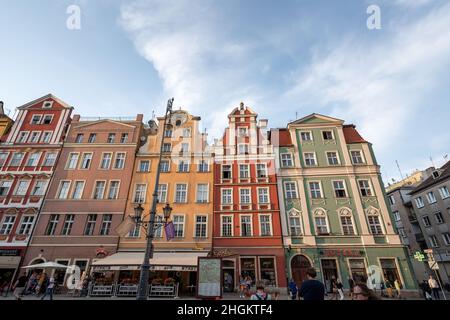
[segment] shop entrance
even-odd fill
[[[397,268],[395,261],[395,259],[380,259],[381,269],[382,267],[383,276],[385,281],[388,280],[392,286],[393,285],[396,279],[400,284],[402,282],[401,281]]]
[[[336,260],[332,259],[323,259],[321,260],[323,279],[326,289],[328,293],[332,293],[333,289],[332,282],[336,280],[338,277],[338,273],[337,264]]]
[[[311,264],[308,258],[303,255],[295,255],[291,260],[291,271],[292,277],[296,283],[299,288],[301,284],[304,280],[308,279],[307,278],[306,274],[309,267],[310,268],[311,268]]]
[[[234,261],[228,260],[223,260],[223,288],[224,292],[234,292],[235,284],[235,278],[234,280],[235,270]]]
[[[15,269],[0,269],[0,297],[4,292],[5,294],[12,283],[13,278],[15,271]]]
[[[367,274],[364,259],[349,259],[349,264],[351,276],[355,283],[360,282],[366,283],[367,279]]]

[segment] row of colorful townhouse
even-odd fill
[[[222,138],[208,146],[206,133],[200,133],[200,118],[180,109],[172,112],[169,127],[163,127],[164,118],[157,118],[144,125],[142,114],[132,118],[85,118],[71,114],[74,108],[52,95],[47,95],[20,107],[14,123],[6,121],[0,147],[0,278],[4,284],[19,275],[22,266],[48,261],[77,266],[103,283],[137,283],[146,245],[146,234],[142,228],[134,228],[124,236],[115,231],[128,215],[133,216],[139,203],[145,208],[143,219],[148,219],[159,158],[162,149],[161,174],[158,189],[158,219],[162,219],[162,207],[168,202],[173,209],[171,217],[176,237],[167,242],[163,228],[156,229],[150,279],[176,278],[180,284],[180,293],[196,286],[197,257],[222,256],[225,292],[237,289],[241,277],[273,287],[286,288],[288,280],[292,278],[299,284],[305,279],[307,269],[314,266],[329,289],[332,278],[340,278],[348,288],[348,277],[358,280],[380,277],[385,280],[400,281],[405,289],[413,290],[417,287],[406,252],[393,226],[380,175],[371,144],[363,139],[353,126],[331,117],[313,114],[289,123],[286,128],[269,129],[267,120],[257,119],[257,114],[242,103],[228,115],[228,125]],[[59,273],[56,281],[64,283],[66,274]]]

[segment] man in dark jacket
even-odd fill
[[[317,301],[324,300],[325,290],[323,283],[315,279],[317,274],[314,268],[309,268],[307,271],[307,276],[308,280],[304,281],[301,286],[299,291],[299,295],[303,300],[308,301]]]

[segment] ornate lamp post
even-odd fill
[[[141,266],[139,285],[138,289],[137,300],[147,300],[149,280],[150,260],[153,255],[153,248],[152,243],[154,235],[154,231],[159,227],[162,227],[163,223],[155,223],[156,215],[156,208],[158,201],[158,188],[161,169],[161,162],[163,150],[163,144],[166,126],[170,126],[170,118],[174,99],[173,98],[168,101],[164,119],[163,129],[161,133],[161,142],[158,166],[156,174],[154,190],[152,197],[152,205],[150,211],[150,218],[148,222],[143,221],[141,217],[144,210],[140,203],[135,209],[135,214],[134,219],[136,224],[145,228],[147,241],[143,264]],[[167,203],[163,211],[164,216],[166,223],[170,216],[172,209]]]

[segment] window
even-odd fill
[[[46,188],[47,181],[43,180],[37,180],[32,190],[31,195],[36,196],[40,196],[44,195],[45,191],[45,186]]]
[[[372,234],[376,235],[380,235],[384,233],[383,232],[379,216],[377,215],[369,215],[368,218],[369,227]]]
[[[328,227],[326,219],[326,217],[322,216],[316,216],[315,218],[315,222],[316,226],[317,234],[320,235],[328,234]]]
[[[42,117],[42,115],[33,115],[32,119],[30,123],[34,125],[39,125],[41,121]]]
[[[304,158],[306,167],[307,166],[315,166],[316,164],[316,160],[315,155],[316,154],[312,153],[307,152],[309,153],[304,153]]]
[[[184,237],[184,220],[185,220],[183,215],[174,215],[173,218],[173,222],[175,233],[175,237],[180,237],[178,238]]]
[[[400,213],[398,211],[394,211],[393,213],[395,221],[400,221],[401,219]]]
[[[255,258],[242,258],[240,259],[241,265],[241,275],[244,279],[248,276],[251,280],[253,285],[256,280],[256,267]]]
[[[104,181],[96,181],[95,184],[94,190],[93,199],[102,199],[104,198],[104,194],[106,182]]]
[[[29,141],[31,143],[37,143],[39,142],[40,134],[42,133],[34,131],[33,133],[32,131]]]
[[[355,234],[353,225],[352,218],[349,216],[341,216],[340,218],[342,230],[344,235],[353,235]]]
[[[75,182],[72,194],[72,199],[81,199],[82,197],[83,192],[85,184],[85,182],[83,181],[75,181]]]
[[[184,138],[188,138],[191,137],[191,129],[189,128],[184,128],[183,131],[183,136]]]
[[[269,202],[269,188],[258,188],[258,203],[263,204],[268,204]]]
[[[222,179],[231,179],[232,177],[232,170],[231,165],[222,165]]]
[[[69,236],[71,233],[74,222],[74,218],[76,217],[72,214],[66,214],[65,217],[63,227],[60,235]]]
[[[42,108],[48,109],[52,107],[53,103],[53,101],[45,101],[42,106]]]
[[[24,155],[24,153],[14,153],[10,161],[9,166],[20,166],[22,162]]]
[[[128,139],[128,133],[123,133],[121,136],[120,143],[127,143]]]
[[[120,181],[110,181],[109,186],[108,199],[111,200],[116,199],[118,198],[119,190]]]
[[[209,170],[209,166],[207,162],[203,160],[198,164],[198,172],[208,172]]]
[[[140,236],[140,226],[136,225],[135,225],[133,229],[129,231],[128,237],[132,237],[139,238]]]
[[[40,155],[40,153],[34,153],[30,154],[27,160],[26,165],[27,166],[33,167],[37,166],[39,161]]]
[[[197,202],[200,203],[207,203],[209,199],[208,198],[208,184],[198,184],[197,187]]]
[[[75,143],[82,143],[84,135],[85,134],[77,134],[75,141]]]
[[[168,160],[162,160],[160,163],[160,171],[163,172],[170,172],[170,164]]]
[[[141,160],[139,163],[139,172],[149,172],[150,170],[150,161],[148,160]]]
[[[339,164],[339,160],[338,157],[337,152],[328,152],[326,153],[328,162],[329,165],[337,165]]]
[[[112,221],[112,214],[104,214],[102,220],[101,228],[100,231],[100,235],[105,236],[105,235],[109,235],[111,227]]]
[[[103,153],[102,156],[100,167],[100,169],[109,169],[110,167],[111,162],[112,158],[112,153]]]
[[[59,185],[59,188],[57,194],[57,199],[67,199],[70,187],[71,182],[69,181],[61,181]]]
[[[167,128],[164,132],[164,137],[167,138],[173,137],[172,136],[172,130],[168,129]]]
[[[124,168],[125,160],[125,153],[121,153],[116,153],[116,157],[114,165],[114,169],[122,169]]]
[[[273,258],[261,258],[260,256],[259,260],[260,264],[260,280],[268,286],[276,286],[276,282],[275,263],[275,259]]]
[[[43,133],[42,140],[43,143],[49,143],[53,133],[48,131],[47,131]]]
[[[0,235],[7,235],[11,232],[15,222],[16,216],[8,216],[8,215],[4,217],[2,225],[0,229]]]
[[[29,132],[20,132],[16,141],[18,143],[24,143],[26,142],[28,138]]]
[[[238,136],[241,137],[246,137],[248,134],[248,128],[244,127],[238,127]]]
[[[300,133],[301,139],[303,141],[310,141],[314,140],[312,138],[312,133],[308,131],[304,131]]]
[[[189,161],[181,160],[180,162],[179,160],[178,168],[178,172],[189,172],[189,165],[190,167]]]
[[[186,203],[187,201],[187,184],[176,184],[176,190],[175,199],[175,203]]]
[[[260,216],[259,214],[260,231],[260,235],[263,236],[270,236],[272,235],[271,220],[271,215],[261,214]]]
[[[94,233],[95,226],[97,218],[97,214],[89,214],[87,218],[86,227],[85,225],[84,235],[88,236],[92,236]]]
[[[78,160],[79,154],[77,153],[70,153],[68,159],[66,166],[66,170],[67,169],[71,170],[76,169],[77,163],[78,165]]]
[[[113,133],[110,133],[108,134],[107,143],[114,143],[115,141],[115,136],[117,136]]]
[[[189,144],[187,143],[182,143],[181,146],[181,151],[182,153],[186,153],[189,152]]]
[[[43,166],[54,166],[56,161],[57,155],[57,153],[47,153],[45,157],[44,163]]]
[[[136,184],[134,196],[134,202],[137,203],[143,203],[145,202],[146,194],[146,184]]]
[[[252,225],[251,216],[245,215],[241,215],[240,220],[241,220],[240,222],[241,236],[246,237],[252,236]]]
[[[353,150],[351,151],[350,151],[353,165],[354,164],[363,164],[364,162],[363,158],[362,157],[362,152],[358,150]]]
[[[197,217],[196,215],[195,233],[195,237],[198,238],[206,238],[207,234],[207,216],[202,215],[198,215]]]
[[[264,163],[259,163],[257,164],[256,165],[256,169],[257,177],[260,178],[266,178],[267,176],[267,165]]]
[[[431,226],[431,222],[428,216],[423,216],[422,219],[423,222],[425,227],[429,227]]]
[[[92,159],[93,154],[91,153],[83,153],[81,165],[81,169],[89,169]]]
[[[168,185],[166,184],[159,184],[158,187],[158,203],[165,203],[167,200],[167,191]]]
[[[163,143],[163,146],[162,151],[165,152],[171,152],[172,148],[172,147],[171,143]]]
[[[390,205],[395,205],[395,199],[394,195],[389,195],[388,197]]]
[[[436,236],[432,235],[430,237],[429,235],[429,240],[431,247],[435,247],[433,248],[439,247],[439,244],[437,239]]]
[[[19,233],[17,234],[24,235],[29,235],[31,231],[33,224],[34,220],[34,216],[23,216],[21,224],[19,228]]]
[[[233,202],[232,189],[221,189],[221,192],[222,204],[232,204]]]
[[[450,197],[450,193],[447,187],[448,186],[443,186],[439,188],[439,191],[442,199],[446,199],[446,198]]]
[[[249,178],[249,165],[245,164],[240,164],[239,167],[239,177],[242,178]]]
[[[309,182],[309,185],[311,197],[316,199],[318,198],[322,198],[320,183],[318,182]]]
[[[296,199],[297,197],[297,192],[295,182],[286,182],[285,185],[285,193],[286,199]]]
[[[289,217],[289,221],[290,231],[291,236],[299,236],[302,234],[301,227],[300,217],[292,216],[293,217]]]
[[[247,144],[239,144],[238,147],[238,154],[249,154],[249,145]]]
[[[49,221],[47,226],[45,234],[49,236],[55,234],[56,228],[59,221],[59,215],[57,214],[53,214],[51,215],[50,216]]]
[[[47,125],[51,124],[53,117],[52,115],[44,115],[42,122],[42,124]]]
[[[250,190],[249,188],[243,188],[241,189],[240,190],[240,203],[243,204],[249,204],[251,203],[251,199]]]
[[[429,204],[437,203],[435,202],[437,201],[435,196],[433,192],[431,191],[427,193],[426,196]]]
[[[416,205],[418,208],[422,208],[424,207],[424,203],[422,197],[419,197],[415,199]]]
[[[293,165],[292,154],[288,153],[283,153],[285,154],[281,154],[281,166],[284,167],[292,167]]]
[[[89,143],[94,143],[96,139],[96,133],[92,133],[89,135],[88,142]]]
[[[16,189],[14,194],[18,196],[25,196],[28,189],[30,182],[29,180],[22,180],[18,182]]]
[[[333,134],[333,132],[331,131],[322,131],[322,134],[323,140],[332,140],[334,139]]]
[[[5,181],[0,181],[0,196],[7,196],[12,185],[12,181],[4,180]]]
[[[233,217],[231,216],[227,216],[223,215],[222,217],[221,215],[221,236],[224,237],[229,237],[233,236]]]
[[[4,152],[0,152],[0,167],[4,165],[6,162],[7,156],[8,158],[8,153]]]
[[[442,235],[445,245],[449,246],[450,244],[450,234],[448,233],[443,233]]]
[[[163,232],[163,227],[158,227],[160,228],[154,229],[154,238],[162,238]],[[156,215],[155,218],[156,225],[164,226],[164,221],[163,216],[159,215]]]
[[[345,185],[345,183],[343,180],[339,180],[337,181],[333,181],[333,186],[336,198],[346,198],[347,196]]]
[[[445,222],[441,212],[438,212],[434,214],[436,222],[438,223],[436,224],[441,224]]]
[[[369,180],[358,180],[359,187],[360,191],[362,197],[368,197],[373,196],[373,193],[371,189]]]

